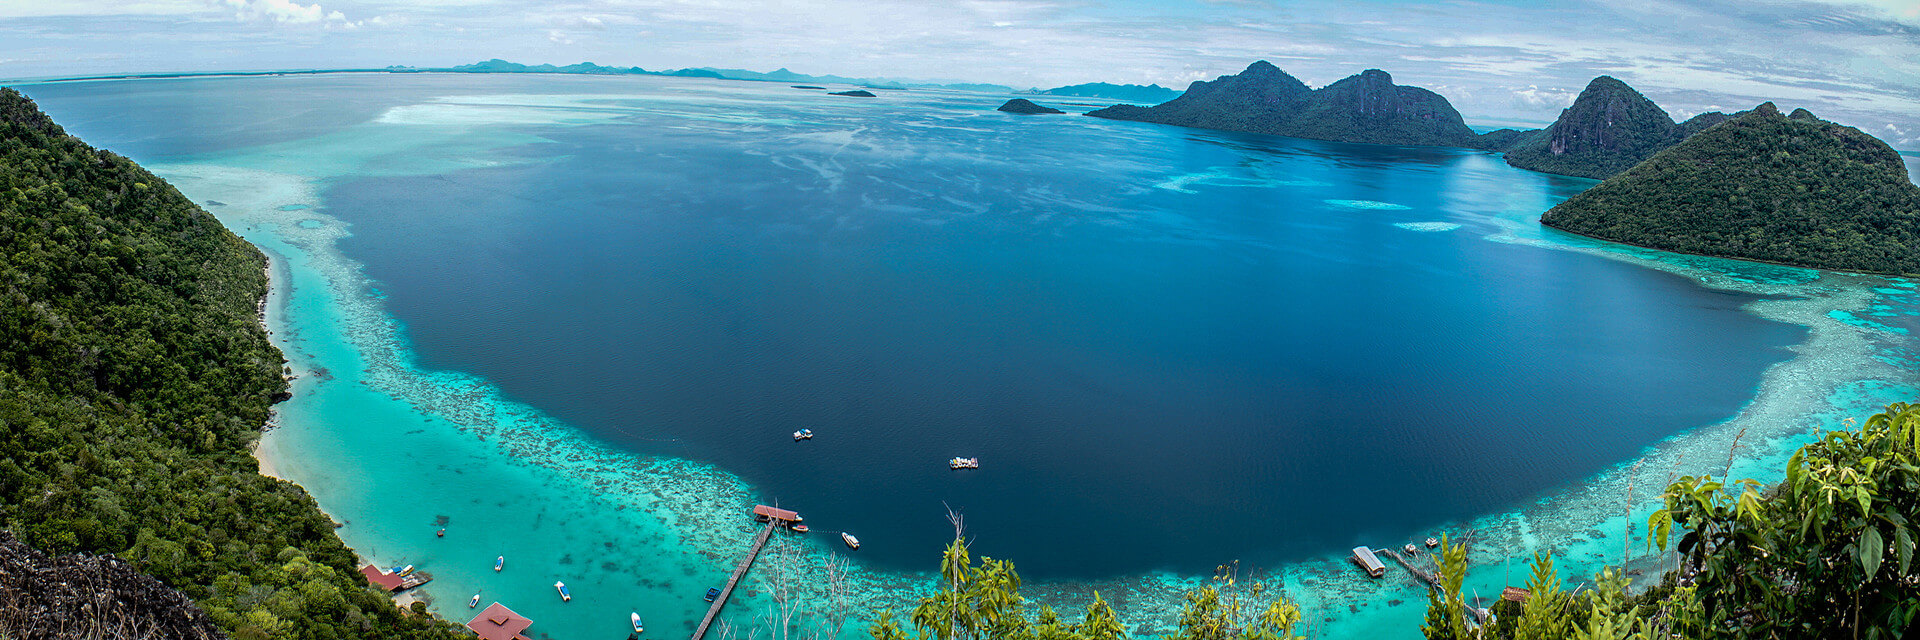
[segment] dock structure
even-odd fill
[[[1417,577],[1428,587],[1436,589],[1440,587],[1439,580],[1436,575],[1414,566],[1398,552],[1390,549],[1382,549],[1378,552],[1395,561]]]
[[[710,627],[740,581],[750,568],[776,528],[797,522],[801,519],[796,512],[759,505],[753,510],[757,519],[764,520],[766,524],[757,535],[747,553],[740,561],[718,596],[713,601],[707,613],[692,635],[690,640],[701,640]]]

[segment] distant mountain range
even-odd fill
[[[792,83],[832,83],[849,84],[876,89],[941,89],[1001,93],[1011,93],[1013,88],[1002,85],[975,83],[941,83],[907,82],[890,79],[856,78],[831,75],[813,75],[797,73],[784,68],[769,72],[757,72],[743,69],[691,68],[672,70],[652,71],[637,67],[614,67],[585,62],[562,66],[548,64],[528,65],[496,59],[482,62],[443,68],[387,67],[388,72],[507,73],[543,73],[599,75],[642,75],[707,78]]]
[[[1102,82],[1098,82],[1043,89],[1034,88],[1020,93],[1024,95],[1044,95],[1099,98],[1151,104],[1158,104],[1172,100],[1182,95],[1181,91],[1157,85],[1114,84]]]

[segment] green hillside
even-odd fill
[[[447,624],[402,615],[385,597],[366,588],[331,523],[299,486],[258,475],[249,451],[276,395],[284,392],[283,361],[257,322],[258,305],[267,288],[264,256],[163,181],[129,160],[73,139],[13,89],[0,89],[0,256],[0,395],[0,526],[47,553],[113,553],[192,598],[235,639],[454,638]]]
[[[1548,226],[1608,240],[1673,251],[1831,269],[1886,273],[1920,273],[1920,189],[1911,182],[1900,158],[1887,144],[1854,128],[1823,121],[1802,109],[1787,118],[1769,102],[1748,113],[1707,129],[1547,211],[1540,221]]]

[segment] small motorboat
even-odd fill
[[[806,429],[802,429],[794,432],[793,437],[795,441],[810,440],[814,435],[811,429]]]
[[[793,531],[797,533],[805,533],[810,530],[808,526],[803,524],[794,524],[789,528]]]
[[[414,565],[407,565],[401,570],[396,574],[402,577],[406,576],[412,573],[415,569]]]
[[[504,562],[504,556],[499,556],[496,560],[496,564],[494,568],[495,571],[498,572],[502,570]]]
[[[1432,537],[1428,537],[1424,542],[1426,547],[1431,548],[1436,548],[1439,544],[1439,539]]]
[[[707,591],[704,598],[708,602],[713,602],[720,596],[720,589],[715,587],[710,587]]]
[[[979,469],[979,461],[977,457],[970,458],[954,457],[949,462],[950,469],[956,470],[971,469]]]
[[[849,547],[856,550],[860,548],[860,542],[856,537],[851,534],[843,531],[840,535],[844,543]]]
[[[443,527],[437,531],[436,536],[439,537],[444,537],[446,531]]]
[[[472,608],[476,608],[477,604],[480,600],[480,594],[475,593],[470,600],[469,607]]]
[[[554,585],[563,601],[564,602],[570,602],[571,596],[569,590],[563,582],[557,581]]]
[[[1403,548],[1404,552],[1409,555],[1417,554],[1417,549],[1414,544],[1408,543]]]
[[[633,627],[634,633],[644,633],[644,628],[641,617],[636,612],[630,613],[630,619]]]

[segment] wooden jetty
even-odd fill
[[[692,635],[690,640],[700,640],[712,624],[739,582],[743,578],[766,544],[775,529],[799,521],[799,517],[795,512],[759,505],[754,510],[756,518],[766,521],[766,525],[757,535],[747,554],[740,561],[718,596],[713,601],[707,613]]]
[[[1375,551],[1386,556],[1395,561],[1417,577],[1430,588],[1439,589],[1440,585],[1438,576],[1416,567],[1399,553],[1390,549],[1380,549]]]

